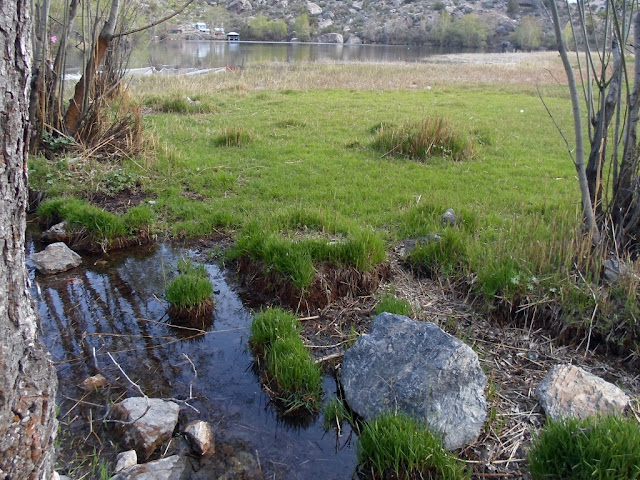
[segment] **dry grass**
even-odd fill
[[[244,69],[221,74],[183,77],[170,77],[164,76],[136,79],[135,84],[143,88],[146,94],[182,94],[186,91],[196,91],[203,95],[217,91],[233,89],[239,92],[266,89],[273,90],[330,89],[377,90],[405,90],[439,88],[455,85],[466,84],[477,86],[488,85],[514,86],[521,90],[541,85],[555,85],[559,82],[566,83],[561,61],[556,52],[536,52],[531,53],[479,54],[464,54],[431,56],[419,63],[296,63],[273,62],[266,64],[251,64]]]

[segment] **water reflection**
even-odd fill
[[[43,339],[55,362],[60,381],[60,404],[78,394],[77,385],[86,377],[101,372],[112,382],[126,383],[107,356],[110,352],[127,374],[150,396],[188,398],[191,385],[196,399],[190,403],[201,412],[197,417],[216,425],[217,437],[223,441],[243,441],[258,454],[262,467],[270,478],[294,479],[307,477],[319,479],[348,478],[355,467],[355,447],[344,437],[336,443],[335,435],[324,433],[321,417],[310,425],[285,423],[277,418],[251,368],[252,358],[246,347],[251,314],[227,283],[224,274],[216,265],[206,264],[207,270],[216,290],[212,326],[204,333],[197,330],[178,329],[169,325],[163,298],[165,282],[174,273],[179,258],[195,256],[194,252],[166,244],[111,256],[108,260],[98,257],[83,257],[84,266],[56,276],[36,275],[28,262],[34,296],[37,300]],[[324,389],[330,396],[336,389],[334,380],[327,378]],[[40,248],[28,242],[27,255]],[[189,359],[197,369],[196,381]],[[183,414],[194,416],[190,411]]]
[[[128,68],[147,67],[153,65],[157,67],[166,66],[189,68],[214,68],[218,67],[248,65],[252,63],[277,62],[297,63],[326,61],[333,62],[419,62],[430,56],[441,53],[451,53],[438,48],[423,46],[389,45],[356,45],[334,44],[291,43],[234,42],[230,43],[218,41],[163,41],[150,45],[138,46],[132,53]],[[78,49],[70,47],[66,66],[67,72],[79,72],[83,57]]]

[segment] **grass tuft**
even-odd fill
[[[371,473],[374,478],[396,478],[400,479],[421,478],[434,478],[451,480],[469,478],[469,474],[465,469],[464,464],[452,454],[443,449],[441,440],[429,431],[426,427],[407,415],[387,413],[366,424],[361,430],[357,446],[357,455],[360,468],[363,472]]]
[[[166,289],[166,297],[171,306],[170,313],[174,316],[181,318],[196,318],[201,317],[210,313],[213,306],[213,301],[211,297],[213,293],[213,285],[209,279],[205,266],[201,264],[195,264],[188,260],[179,260],[178,267],[179,274],[168,283]]]
[[[548,421],[535,440],[529,455],[530,472],[534,479],[558,479],[569,480],[574,479],[631,480],[640,478],[640,429],[635,419],[612,416],[592,417],[584,420],[566,419],[559,421]]]
[[[223,130],[214,140],[214,145],[221,147],[240,147],[244,146],[250,142],[252,138],[252,135],[241,127],[230,127]]]
[[[376,135],[372,145],[374,149],[379,151],[385,156],[391,155],[396,156],[402,156],[422,162],[426,161],[432,157],[443,157],[456,161],[469,160],[473,158],[475,151],[475,147],[466,134],[458,133],[447,119],[439,117],[427,117],[426,119],[415,123],[406,123],[399,127],[382,124],[375,127]]]
[[[323,393],[321,371],[319,366],[313,361],[299,336],[300,327],[296,316],[278,308],[271,308],[258,313],[253,319],[250,330],[251,334],[249,342],[255,354],[266,358],[266,374],[271,390],[275,392],[277,398],[285,408],[284,415],[301,411],[313,413],[318,410]]]
[[[376,305],[375,310],[375,314],[378,315],[384,312],[401,315],[409,316],[411,312],[411,305],[405,300],[397,297],[394,292],[390,292],[383,295]]]

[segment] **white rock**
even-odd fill
[[[621,413],[628,407],[630,399],[620,388],[574,365],[563,364],[554,366],[536,389],[536,395],[547,416],[555,420],[565,417],[574,417],[582,419],[597,414],[604,414]]]

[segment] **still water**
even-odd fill
[[[433,55],[452,52],[446,50],[424,46],[390,45],[356,45],[334,44],[244,42],[231,43],[220,41],[164,41],[146,45],[140,45],[132,52],[128,68],[156,67],[167,66],[183,68],[213,68],[229,66],[237,67],[254,63],[277,62],[297,63],[312,62],[419,62]],[[82,60],[81,52],[71,50],[67,70],[70,74],[79,71]]]
[[[215,286],[215,310],[205,333],[175,328],[168,323],[166,303],[163,299],[166,280],[175,272],[178,259],[185,257],[197,258],[197,252],[168,244],[159,244],[154,247],[112,254],[108,257],[84,257],[82,266],[65,273],[51,276],[36,274],[28,261],[33,291],[41,321],[42,339],[51,354],[59,376],[59,407],[63,421],[70,422],[79,411],[78,404],[85,407],[81,416],[97,419],[106,411],[99,401],[83,395],[77,385],[86,377],[100,373],[107,377],[113,397],[138,395],[108,358],[110,352],[127,374],[150,396],[187,399],[192,387],[195,399],[189,402],[201,413],[183,407],[181,413],[184,420],[203,419],[213,424],[217,442],[241,442],[244,449],[258,457],[266,478],[289,479],[342,479],[350,477],[356,467],[355,438],[350,436],[348,425],[339,438],[334,431],[324,432],[322,415],[303,426],[286,422],[277,416],[251,367],[253,358],[246,345],[252,312],[227,282],[223,271],[213,263],[205,263],[210,278]],[[335,379],[325,378],[325,400],[336,393]],[[43,248],[32,240],[27,244],[27,255]],[[110,437],[101,430],[102,444],[107,443]],[[75,435],[88,437],[86,428]],[[100,421],[93,424],[100,432]],[[190,361],[196,367],[196,379]]]

